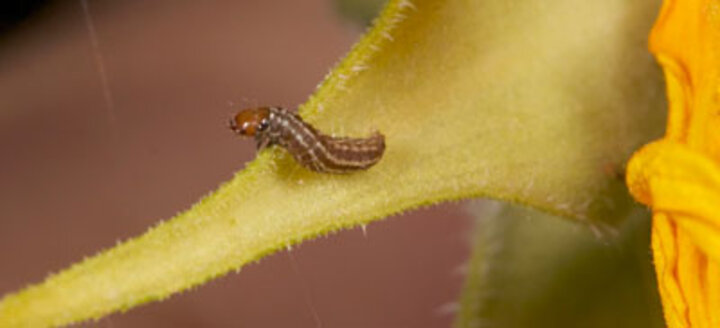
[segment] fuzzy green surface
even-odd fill
[[[597,237],[587,226],[530,209],[490,202],[473,204],[471,211],[477,217],[474,239],[473,255],[469,262],[466,280],[455,325],[459,328],[490,327],[518,328],[523,327],[582,327],[591,328],[614,327],[665,327],[649,248],[650,236],[650,216],[648,211],[635,207],[624,213],[625,220],[614,236]]]
[[[511,1],[419,0],[390,2],[376,24],[301,109],[301,114],[321,130],[339,135],[362,136],[379,129],[386,137],[387,151],[379,164],[367,171],[342,176],[311,173],[298,166],[282,148],[262,152],[246,169],[187,211],[139,236],[90,258],[0,301],[0,327],[40,327],[81,321],[167,297],[240,267],[280,248],[339,229],[363,224],[406,210],[451,199],[485,196],[514,201],[601,226],[614,222],[614,212],[631,204],[617,175],[632,150],[662,133],[664,100],[661,77],[645,46],[646,36],[659,5],[658,1],[555,1],[525,0]]]

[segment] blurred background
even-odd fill
[[[383,2],[378,0],[168,1],[57,0],[53,1],[17,1],[0,5],[0,177],[0,295],[12,292],[116,243],[144,232],[147,228],[182,211],[228,179],[254,157],[254,142],[237,139],[226,127],[227,118],[243,106],[280,105],[292,108],[305,101],[332,66],[351,48]],[[477,326],[637,327],[662,326],[650,261],[647,213],[636,213],[634,220],[619,229],[618,239],[599,238],[583,226],[549,216],[533,221],[537,213],[478,202],[462,202],[418,210],[368,225],[367,230],[353,229],[305,243],[165,301],[149,304],[81,326],[123,327],[450,327],[458,310],[465,273],[470,270],[493,276],[483,280],[481,306],[465,310],[489,320]],[[474,260],[468,265],[472,248],[476,248]]]
[[[368,20],[381,5],[380,1],[338,2],[327,0],[297,1],[125,1],[91,0],[83,1],[23,1],[0,5],[0,166],[0,264],[0,294],[15,291],[100,250],[145,231],[148,227],[185,209],[229,178],[255,156],[254,142],[237,139],[226,127],[227,118],[241,107],[278,104],[292,108],[305,101],[325,75],[361,35]],[[187,293],[103,319],[94,325],[102,327],[317,327],[320,321],[324,327],[434,327],[451,325],[453,316],[447,305],[458,300],[463,278],[456,270],[469,257],[469,215],[456,204],[421,210],[369,225],[365,234],[359,228],[305,243],[289,252],[281,252]]]

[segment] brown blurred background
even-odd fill
[[[254,156],[253,142],[237,140],[226,128],[226,119],[240,107],[268,104],[294,107],[304,101],[332,66],[359,37],[376,4],[344,5],[328,0],[296,1],[125,1],[89,0],[84,7],[82,1],[22,2],[21,6],[3,5],[0,26],[0,248],[0,294],[15,291],[104,248],[145,231],[148,227],[185,209],[227,179]],[[451,324],[463,277],[458,270],[470,254],[467,236],[472,221],[457,203],[420,210],[370,225],[365,235],[359,228],[309,242],[288,252],[281,252],[191,291],[120,314],[115,314],[91,325],[103,327],[445,327]]]

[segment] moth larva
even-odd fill
[[[242,110],[230,120],[230,128],[238,135],[256,138],[258,150],[275,145],[279,145],[285,148],[295,159],[301,165],[313,171],[325,173],[348,173],[353,171],[367,169],[377,163],[381,158],[385,150],[384,136],[377,132],[367,138],[334,137],[322,134],[309,124],[305,122],[297,115],[279,107],[262,107]]]

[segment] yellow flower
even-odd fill
[[[651,35],[650,47],[662,66],[666,77],[669,108],[667,131],[664,138],[646,146],[634,155],[628,167],[627,183],[633,196],[639,201],[650,206],[653,211],[652,245],[660,293],[668,327],[720,327],[720,236],[720,1],[706,0],[666,0]]]

